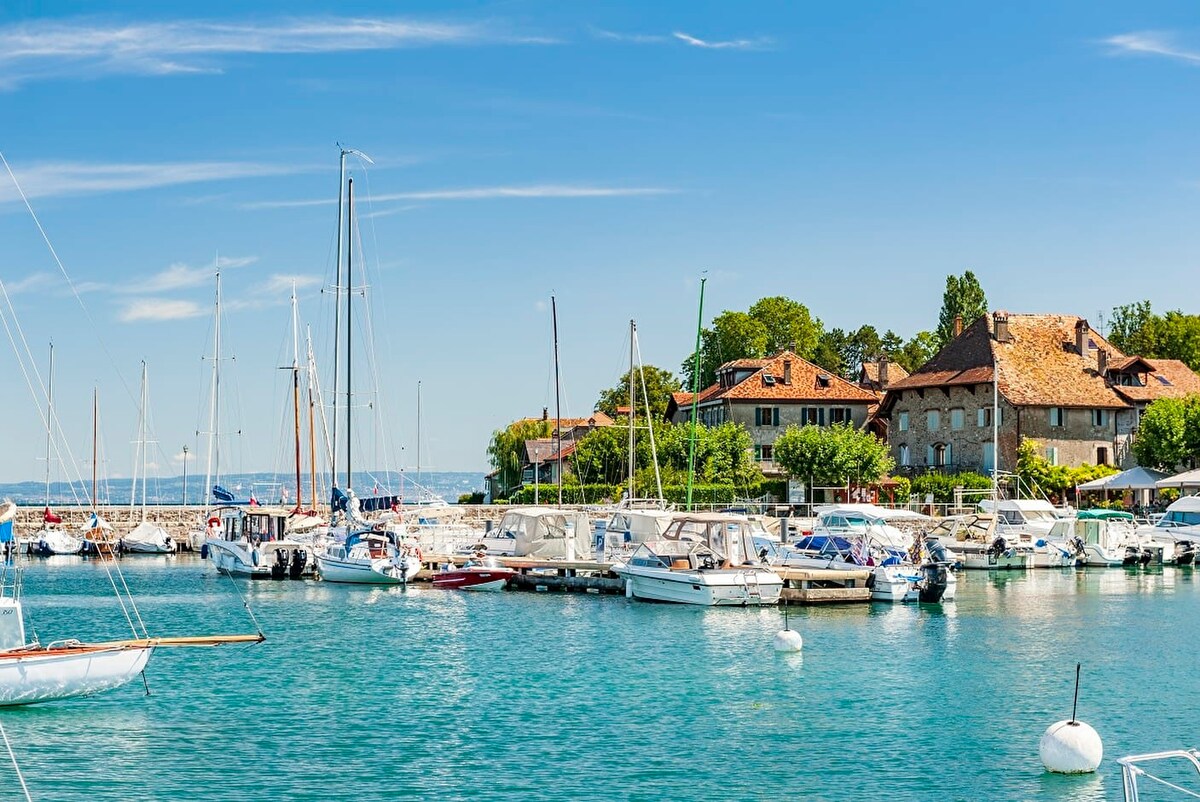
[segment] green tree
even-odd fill
[[[628,471],[628,426],[606,426],[593,428],[579,441],[571,458],[572,466],[582,484],[619,484],[627,479]]]
[[[845,375],[848,369],[846,354],[850,347],[850,337],[845,331],[839,328],[835,328],[823,332],[811,360],[819,366],[839,375]]]
[[[762,482],[762,473],[753,457],[753,442],[747,430],[732,421],[709,428],[699,424],[695,428],[695,482],[710,484],[732,484],[742,488]],[[687,480],[689,443],[693,430],[690,422],[656,429],[659,463],[663,471],[665,485],[669,475],[672,484]]]
[[[1051,464],[1041,453],[1041,445],[1038,441],[1028,438],[1023,438],[1018,449],[1017,474],[1021,481],[1034,492],[1047,496],[1056,495],[1063,498],[1078,485],[1091,480],[1116,473],[1118,468],[1108,465],[1093,465],[1085,463],[1075,467]]]
[[[877,481],[889,472],[894,464],[888,453],[888,446],[870,433],[856,428],[849,424],[839,424],[827,428],[815,426],[789,426],[774,444],[774,460],[792,476],[816,486],[840,486],[848,483],[867,484]]]
[[[499,469],[498,483],[505,493],[521,484],[521,468],[524,463],[524,441],[551,437],[553,423],[551,421],[539,419],[524,419],[512,423],[504,429],[495,431],[487,451],[492,468]]]
[[[964,326],[969,325],[982,316],[987,315],[988,307],[984,291],[979,281],[972,271],[968,270],[960,277],[952,275],[947,276],[942,306],[935,335],[940,349],[954,338],[955,319],[960,316]]]
[[[633,371],[637,418],[645,418],[645,402],[643,397],[642,376],[644,375],[646,396],[649,400],[652,417],[657,420],[663,419],[672,394],[683,389],[682,384],[671,372],[651,365],[647,365]],[[617,407],[629,405],[629,387],[630,375],[627,371],[615,387],[602,391],[596,408],[611,416],[615,416]]]
[[[1169,471],[1194,464],[1200,456],[1200,396],[1190,396],[1186,399],[1166,398],[1157,400],[1148,405],[1141,417],[1138,430],[1132,444],[1132,450],[1139,464],[1148,467]]]
[[[747,358],[761,358],[767,354],[769,336],[765,325],[759,320],[744,312],[725,311],[713,319],[711,328],[703,329],[701,335],[700,387],[703,388],[714,382],[717,368],[725,362]],[[694,354],[684,362],[682,371],[686,378],[688,390],[692,389],[695,375],[692,371],[694,359]]]
[[[933,333],[926,331],[920,331],[902,346],[899,351],[892,355],[895,362],[904,368],[910,373],[914,372],[931,359],[938,352],[938,345],[936,337]]]
[[[748,314],[763,324],[767,334],[765,353],[774,353],[789,348],[803,358],[810,359],[816,348],[823,327],[820,321],[812,316],[808,308],[803,304],[782,296],[774,296],[761,299],[750,307]]]
[[[1179,310],[1168,311],[1163,315],[1154,314],[1149,300],[1114,307],[1108,339],[1111,343],[1125,353],[1160,359],[1178,359],[1194,370],[1200,370],[1200,315],[1187,314]]]

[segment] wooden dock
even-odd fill
[[[787,605],[808,605],[842,603],[862,603],[870,601],[870,589],[866,583],[872,572],[865,570],[805,569],[781,567],[772,568],[785,582],[781,595],[781,603]]]

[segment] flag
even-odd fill
[[[249,499],[249,506],[258,506],[259,504],[254,494],[252,492]]]
[[[870,556],[866,544],[865,539],[859,538],[854,541],[851,547],[851,557],[856,564],[865,566],[870,564]]]

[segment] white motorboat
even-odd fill
[[[420,549],[412,544],[399,544],[392,532],[367,530],[350,534],[344,542],[329,543],[325,551],[316,556],[317,572],[322,580],[337,583],[373,584],[405,584],[414,579],[422,567],[422,555]]]
[[[871,542],[890,548],[906,548],[911,541],[910,535],[894,524],[902,522],[915,526],[926,526],[933,520],[928,516],[905,509],[891,509],[865,504],[847,504],[817,509],[817,519],[811,531],[804,534],[822,535],[853,540],[864,538]]]
[[[1197,553],[1200,549],[1200,496],[1183,496],[1170,504],[1165,512],[1150,526],[1140,526],[1137,531],[1143,545],[1155,549],[1161,549],[1163,561],[1172,562],[1180,566],[1194,565],[1198,562]]]
[[[121,546],[125,552],[137,554],[166,554],[175,552],[175,542],[163,527],[148,521],[143,520],[131,531],[121,538]]]
[[[994,515],[980,514],[967,514],[945,518],[926,533],[926,537],[935,537],[946,547],[952,549],[957,554],[956,564],[963,569],[993,570],[1025,570],[1030,555],[1005,539],[1004,535],[996,535],[996,519]]]
[[[210,560],[220,573],[238,577],[282,579],[299,579],[311,571],[308,549],[302,544],[284,537],[288,510],[276,508],[230,506],[217,509],[218,524],[209,526],[210,537],[204,541],[201,553]]]
[[[996,516],[996,536],[1004,538],[1005,542],[1026,556],[1026,568],[1038,569],[1073,567],[1076,558],[1061,535],[1062,527],[1055,528],[1060,522],[1070,520],[1070,516],[1064,515],[1064,510],[1053,506],[1047,501],[1036,499],[1004,499],[999,501],[986,500],[979,503],[980,510]]]
[[[499,556],[534,557],[542,559],[585,560],[592,558],[591,522],[584,512],[541,507],[513,508],[506,512],[499,525],[489,531],[478,541],[461,547],[458,553],[470,554],[480,550],[480,545],[488,555]]]
[[[660,539],[641,544],[626,563],[614,565],[613,571],[626,580],[626,596],[637,599],[711,606],[746,606],[778,603],[782,589],[782,579],[762,564],[757,555],[748,522],[741,516],[690,513],[678,515]]]
[[[1062,537],[1074,556],[1077,565],[1097,567],[1146,565],[1153,561],[1162,562],[1163,547],[1141,536],[1131,513],[1113,510],[1084,510],[1079,513],[1077,518],[1058,522],[1052,532],[1052,537]]]
[[[607,520],[598,538],[597,551],[606,559],[622,559],[640,544],[659,539],[669,526],[676,514],[661,507],[636,507],[623,502]]]
[[[891,557],[874,566],[869,582],[872,601],[934,603],[955,601],[957,580],[951,568],[951,558],[937,538],[925,538],[914,545],[915,557],[911,561]]]

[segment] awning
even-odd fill
[[[1103,477],[1078,485],[1077,489],[1081,491],[1102,490],[1110,491],[1154,489],[1163,486],[1159,482],[1167,478],[1167,474],[1139,466],[1122,472]]]
[[[1173,488],[1200,487],[1200,469],[1195,469],[1159,480],[1154,484],[1158,488]]]

